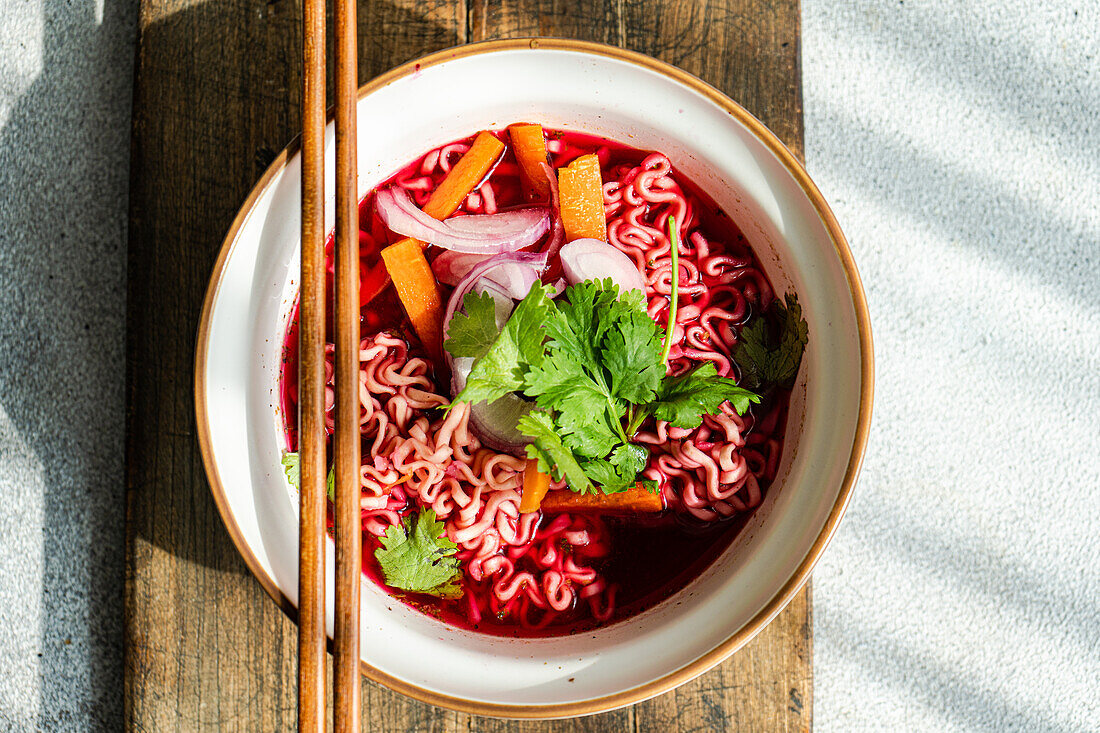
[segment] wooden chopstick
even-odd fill
[[[323,733],[325,726],[326,683],[325,548],[326,492],[325,379],[324,358],[325,336],[324,169],[325,108],[325,0],[304,0],[303,15],[302,175],[301,268],[299,321],[299,434],[300,468],[298,731]]]
[[[360,729],[360,615],[361,549],[359,397],[359,277],[356,110],[357,94],[357,35],[356,0],[335,0],[334,11],[335,43],[336,220],[335,239],[336,338],[335,347],[335,518],[336,566],[333,683],[333,728],[335,733],[357,733]]]

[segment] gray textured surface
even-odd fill
[[[0,467],[0,730],[116,730],[122,726],[121,671],[123,560],[123,362],[129,121],[136,3],[131,0],[5,0],[0,10]]]
[[[1097,731],[1100,726],[1100,9],[1096,3],[901,1],[883,3],[807,0],[803,4],[807,164],[848,235],[867,288],[875,333],[878,378],[873,432],[861,481],[845,521],[815,574],[815,715],[818,731]]]
[[[850,514],[815,575],[815,717],[818,730],[1095,730],[1100,716],[1100,237],[1100,11],[1095,2],[1041,7],[1025,0],[965,6],[945,0],[853,4],[843,0],[805,0],[803,33],[808,165],[850,238],[870,296],[879,373],[874,434]],[[0,20],[0,477],[0,729],[117,729],[121,723],[122,463],[126,191],[135,0],[108,3],[4,0]]]

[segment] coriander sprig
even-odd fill
[[[648,448],[630,441],[637,429],[650,415],[680,428],[698,428],[704,414],[714,414],[726,399],[742,414],[760,397],[717,374],[713,363],[705,362],[691,371],[675,377],[667,376],[659,326],[646,313],[644,295],[635,289],[621,295],[611,280],[590,280],[568,287],[560,299],[552,300],[546,288],[537,283],[517,307],[493,343],[487,343],[485,321],[494,317],[486,295],[467,294],[464,303],[466,315],[451,322],[446,347],[453,355],[477,357],[463,390],[454,402],[492,402],[509,392],[520,392],[537,405],[516,427],[534,440],[526,452],[557,479],[564,478],[573,491],[614,493],[633,487],[648,458]]]
[[[795,294],[789,292],[785,297],[785,303],[777,299],[772,309],[773,315],[772,319],[757,318],[745,326],[740,332],[737,346],[732,355],[740,370],[742,384],[763,394],[776,387],[789,388],[794,384],[808,338],[808,327]]]
[[[402,590],[433,595],[446,599],[459,598],[463,593],[456,543],[446,537],[444,524],[431,509],[423,509],[415,517],[407,515],[402,524],[389,526],[385,535],[379,538],[379,546],[375,551],[375,557],[383,574],[387,585]]]

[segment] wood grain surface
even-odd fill
[[[196,329],[204,291],[221,241],[241,202],[268,163],[298,133],[301,62],[300,5],[294,0],[142,0],[133,117],[127,361],[128,369],[126,645],[126,726],[141,731],[286,731],[295,727],[296,630],[250,575],[228,538],[209,492],[198,451],[193,414],[192,367]],[[358,25],[361,81],[424,53],[469,41],[523,35],[556,35],[612,43],[648,53],[693,72],[737,99],[800,155],[802,150],[798,1],[794,0],[515,0],[360,0]],[[765,731],[810,730],[812,701],[810,596],[808,588],[756,639],[721,666],[673,692],[620,711],[576,720],[514,723],[459,714],[418,703],[366,681],[363,686],[364,731]]]

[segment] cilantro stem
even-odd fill
[[[610,421],[612,423],[623,443],[628,443],[630,442],[620,420],[612,417]],[[606,397],[611,412],[608,414],[613,415],[617,412],[616,407],[610,396]]]
[[[668,225],[671,256],[671,266],[672,274],[668,321],[662,358],[662,362],[667,365],[671,347],[678,303],[678,285],[679,275],[678,258],[679,240],[678,225],[674,215],[670,213],[668,217]]]
[[[645,420],[651,413],[649,406],[632,406],[630,418],[628,422],[627,433],[632,438]]]

